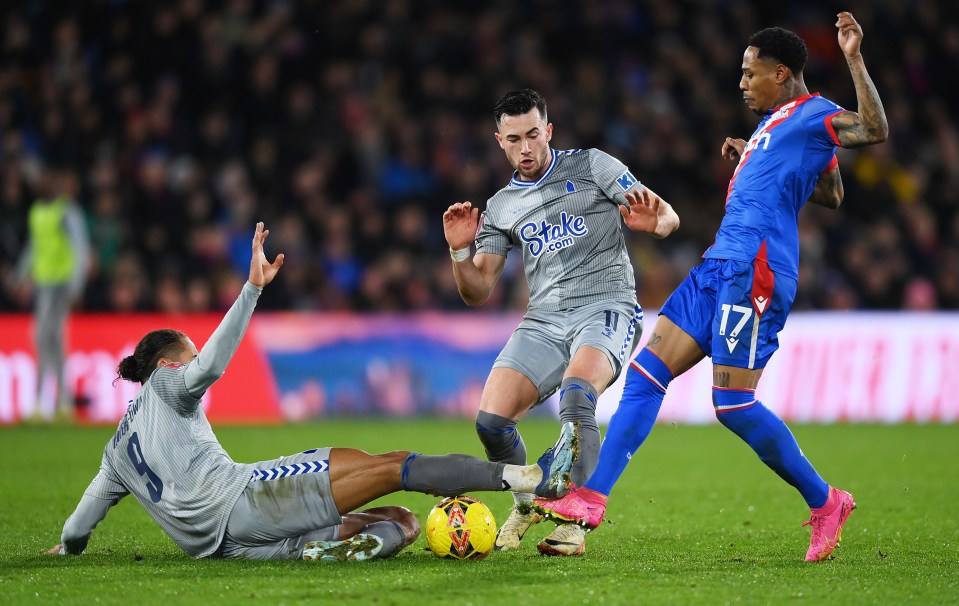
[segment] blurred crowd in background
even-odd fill
[[[743,0],[494,0],[474,3],[427,0],[87,0],[83,2],[28,0],[0,6],[0,311],[30,309],[29,291],[16,283],[14,269],[26,236],[26,219],[45,165],[67,170],[64,186],[84,211],[91,242],[91,272],[79,307],[88,311],[209,311],[229,307],[247,275],[252,224],[262,219],[272,231],[268,253],[285,252],[286,265],[259,305],[266,309],[386,311],[463,308],[453,281],[440,216],[453,201],[469,200],[480,206],[509,180],[512,171],[493,137],[492,105],[506,91],[530,86],[546,96],[556,149],[597,147],[615,155],[678,210],[683,227],[666,241],[628,234],[641,305],[657,308],[709,246],[723,214],[726,187],[734,165],[719,156],[724,136],[748,138],[759,119],[744,108],[739,89],[741,57],[751,33],[776,24],[798,31],[810,48],[807,87],[855,111],[855,90],[836,40],[835,12],[850,9],[864,29],[863,54],[885,104],[891,136],[883,145],[838,152],[847,196],[839,212],[810,206],[801,213],[802,272],[795,309],[959,309],[959,42],[959,5],[953,0],[754,2]],[[523,309],[527,301],[520,257],[514,253],[487,309]]]

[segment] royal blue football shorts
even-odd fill
[[[707,259],[691,271],[689,275],[666,301],[660,312],[693,338],[715,364],[751,369],[764,368],[774,352],[778,349],[778,334],[783,327],[796,295],[797,281],[788,277],[773,274],[765,260],[758,259],[752,263],[731,260]]]

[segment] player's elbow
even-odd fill
[[[837,178],[836,181],[824,206],[833,210],[839,209],[844,199],[844,187],[841,178]]]
[[[478,280],[465,283],[460,283],[457,285],[460,296],[467,305],[471,307],[476,307],[485,303],[489,298],[492,292],[493,285],[485,280]]]
[[[889,129],[888,122],[883,115],[876,125],[872,128],[868,129],[869,139],[869,143],[876,144],[881,143],[887,140],[889,135]]]
[[[833,205],[830,207],[833,209],[839,209],[842,204],[844,200],[844,191],[843,187],[841,183],[838,183],[837,191],[833,199]]]
[[[482,295],[463,293],[461,293],[461,297],[466,304],[470,307],[477,307],[485,303],[489,299],[489,294]]]

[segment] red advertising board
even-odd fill
[[[173,328],[187,334],[200,349],[223,317],[219,314],[174,316],[138,315],[73,315],[68,324],[67,382],[85,405],[79,408],[81,420],[96,423],[113,423],[122,416],[129,401],[138,391],[139,385],[116,379],[116,367],[124,356],[131,354],[138,340],[149,331],[160,328]],[[203,398],[202,403],[211,422],[248,423],[276,422],[280,420],[277,391],[272,373],[262,352],[249,333],[244,339],[223,377],[216,382]],[[32,318],[27,315],[0,315],[0,423],[11,423],[34,414],[38,406],[36,393],[37,375]]]

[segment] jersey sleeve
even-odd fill
[[[186,366],[183,372],[184,383],[187,391],[192,397],[199,399],[214,382],[221,377],[244,336],[261,290],[250,282],[246,282],[243,287],[239,296],[195,359]]]
[[[479,224],[474,241],[476,248],[476,254],[493,254],[502,256],[506,256],[512,247],[512,241],[506,232],[501,228],[497,226],[491,218],[488,201],[488,209],[480,214]]]
[[[807,103],[803,105],[802,123],[804,130],[814,138],[832,146],[842,146],[832,125],[832,117],[847,110],[828,100],[820,98],[814,103]]]
[[[150,379],[150,385],[161,401],[167,404],[181,416],[190,416],[199,406],[201,394],[195,397],[187,387],[186,378],[186,370],[189,365],[170,364],[156,369]]]
[[[588,153],[591,173],[595,182],[608,198],[618,204],[625,204],[624,193],[636,187],[641,191],[644,187],[623,163],[616,158],[598,149],[590,149]]]
[[[111,507],[129,493],[111,470],[105,458],[99,471],[85,491],[75,510],[65,522],[61,536],[61,543],[66,554],[79,554],[83,552],[95,527],[104,519]]]

